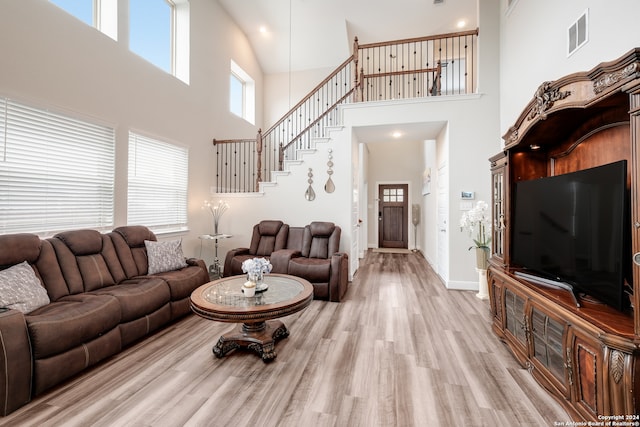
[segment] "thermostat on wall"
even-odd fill
[[[471,200],[475,198],[475,194],[474,192],[462,191],[461,194],[461,199],[467,200]]]

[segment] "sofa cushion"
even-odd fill
[[[94,230],[84,229],[80,230],[73,230],[57,234],[49,240],[54,248],[62,272],[68,285],[69,293],[74,294],[91,291],[104,287],[113,285],[125,278],[124,273],[115,253],[111,240],[106,236]]]
[[[159,273],[166,272],[183,268],[187,266],[183,253],[181,244],[181,240],[176,240],[160,242],[145,240],[145,246],[147,251],[148,263],[148,275]]]
[[[24,261],[4,270],[0,271],[0,307],[18,310],[24,313],[28,313],[51,302],[46,290],[42,285],[28,262]]]
[[[0,266],[9,266],[17,264],[23,261],[35,262],[40,253],[41,247],[41,240],[36,234],[20,233],[14,234],[0,235]]]
[[[269,256],[273,251],[285,248],[287,241],[289,226],[281,221],[279,220],[264,220],[253,227],[252,236],[249,251],[249,253],[255,256]]]
[[[332,222],[313,222],[306,226],[303,241],[302,256],[312,258],[323,258],[321,259],[331,258],[332,254],[338,251],[341,234],[341,229]]]
[[[121,317],[120,303],[113,296],[102,295],[78,294],[64,297],[55,302],[48,304],[25,315],[35,359],[39,359],[57,354],[92,340],[114,328],[120,323]]]
[[[144,226],[132,225],[134,226],[123,226],[115,229],[108,235],[110,236],[116,251],[120,262],[126,274],[127,278],[130,278],[147,274],[148,268],[148,259],[145,245],[145,241],[157,241],[156,237],[151,230]]]
[[[91,255],[98,253],[102,250],[103,242],[101,233],[95,230],[87,229],[82,230],[73,230],[56,234],[55,237],[64,242],[65,244],[75,256]]]
[[[159,278],[146,278],[136,283],[129,283],[123,282],[123,284],[102,288],[93,292],[94,295],[110,295],[114,297],[119,301],[121,310],[121,322],[129,322],[145,316],[152,313],[170,301],[169,287],[165,281]]]
[[[331,269],[331,260],[329,259],[308,258],[304,257],[298,257],[290,260],[288,274],[304,278],[305,279],[312,283],[328,282],[330,277]]]
[[[205,269],[198,265],[191,265],[187,267],[177,270],[159,273],[156,274],[152,277],[159,277],[167,283],[169,289],[171,301],[175,301],[189,297],[194,290],[203,284],[209,282],[209,277]]]

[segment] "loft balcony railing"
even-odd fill
[[[282,171],[284,159],[297,160],[300,150],[311,149],[316,138],[327,137],[326,132],[330,127],[339,125],[339,107],[345,103],[378,101],[476,93],[477,83],[477,42],[478,30],[388,42],[359,45],[356,37],[352,55],[270,128],[264,132],[259,130],[256,139],[230,140],[212,140],[216,151],[216,192],[249,192],[258,191],[260,181],[271,181],[271,171]]]

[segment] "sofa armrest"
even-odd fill
[[[348,288],[348,270],[349,266],[348,255],[342,252],[337,252],[332,255],[331,260],[331,271],[329,281],[329,300],[332,301],[337,302],[341,301]]]
[[[225,260],[223,268],[223,274],[230,274],[228,273],[232,270],[231,263],[233,258],[238,255],[244,255],[249,254],[249,248],[236,248],[228,251],[225,257]]]
[[[276,273],[287,274],[288,272],[289,262],[292,258],[301,257],[301,251],[293,249],[282,249],[272,252],[269,258],[270,262],[272,265],[272,273]]]
[[[209,277],[209,274],[208,269],[204,261],[204,260],[197,258],[188,258],[187,257],[186,262],[188,266],[196,266],[201,268],[206,275],[206,277]]]
[[[32,357],[29,336],[24,314],[18,311],[7,309],[0,309],[0,415],[5,416],[29,402],[31,398],[32,374]]]

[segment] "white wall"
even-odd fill
[[[265,97],[263,130],[267,130],[272,126],[280,119],[293,107],[307,95],[336,68],[323,68],[297,72],[269,74],[265,75],[264,82],[265,87],[264,91]]]
[[[189,147],[189,224],[191,231],[182,237],[186,255],[198,255],[200,243],[196,236],[209,231],[209,221],[200,208],[204,199],[208,199],[214,173],[212,140],[253,135],[258,129],[228,112],[229,65],[231,58],[256,80],[257,106],[262,106],[262,72],[245,37],[216,2],[208,0],[190,0],[191,19],[190,85],[186,84],[152,65],[128,50],[127,33],[128,9],[126,1],[119,0],[119,19],[121,23],[117,42],[46,1],[40,0],[3,1],[0,16],[0,51],[3,57],[0,72],[0,95],[58,111],[66,112],[113,126],[116,130],[116,187],[115,226],[126,224],[127,149],[129,129]],[[263,120],[261,108],[257,112],[257,124]]]
[[[469,237],[458,228],[460,214],[459,195],[461,190],[475,191],[477,200],[490,200],[490,178],[488,158],[495,153],[499,143],[496,95],[434,97],[409,101],[389,101],[361,104],[350,104],[343,107],[344,125],[347,130],[361,126],[412,123],[421,123],[427,121],[448,122],[448,131],[437,138],[438,155],[448,163],[450,175],[449,180],[449,198],[450,202],[448,224],[449,260],[450,258],[447,287],[467,289],[477,285],[477,276],[474,259],[467,249],[470,244]],[[437,181],[432,183],[432,194],[422,199],[425,218],[432,219],[425,222],[423,233],[425,241],[437,238],[438,230],[434,221],[436,209],[435,203],[427,202],[437,200]],[[418,155],[420,166],[413,166],[419,176],[412,179],[410,174],[404,180],[417,180],[416,191],[420,194],[422,172],[424,167],[423,161],[422,145],[419,141],[416,146],[419,151]],[[374,203],[371,197],[373,182],[371,177],[375,168],[369,157],[369,205]],[[438,255],[431,252],[435,247],[427,246],[425,256],[433,265],[436,261]],[[374,144],[369,145],[370,151]],[[438,140],[444,137],[446,141]]]
[[[533,97],[535,91],[542,82],[557,79],[571,73],[590,70],[600,63],[615,60],[633,48],[640,47],[640,32],[638,28],[638,18],[640,14],[640,3],[636,0],[613,0],[609,1],[591,0],[559,1],[551,0],[517,1],[510,11],[506,10],[506,0],[501,0],[501,20],[500,83],[501,91],[500,126],[502,135],[512,126],[526,105]],[[589,8],[589,42],[571,56],[567,58],[567,29]]]
[[[420,202],[421,206],[421,221],[418,230],[420,236],[421,244],[420,248],[425,258],[432,265],[436,265],[437,255],[437,230],[434,235],[434,232],[437,228],[437,213],[436,209],[437,195],[437,172],[438,168],[437,149],[437,140],[429,140],[423,142],[423,150],[424,168],[430,168],[431,181],[429,185],[429,194],[421,194]]]
[[[303,162],[285,162],[285,167],[289,172],[276,177],[276,185],[263,185],[264,193],[242,194],[217,194],[215,200],[224,200],[231,206],[220,222],[220,232],[232,234],[232,238],[220,241],[219,254],[222,260],[229,249],[240,247],[249,247],[253,225],[263,220],[281,220],[291,226],[303,226],[313,221],[330,221],[341,227],[342,233],[340,250],[350,254],[352,230],[350,217],[352,202],[352,156],[349,133],[344,130],[332,132],[334,138],[328,142],[319,142],[315,150],[302,155]],[[334,167],[332,177],[336,188],[333,193],[325,193],[324,186],[329,176],[327,172],[328,150],[332,149]],[[315,201],[305,200],[305,192],[309,186],[308,179],[309,168],[312,169],[312,187],[316,195]]]
[[[382,184],[408,184],[409,195],[408,204],[409,213],[408,218],[409,223],[408,230],[408,248],[413,249],[416,244],[414,236],[414,228],[411,222],[411,204],[421,204],[422,174],[424,170],[424,162],[423,145],[421,141],[412,141],[402,142],[390,140],[386,142],[379,142],[367,144],[368,152],[368,169],[367,180],[370,184],[368,188],[368,207],[367,211],[368,223],[366,224],[368,247],[372,248],[379,247],[378,236],[379,229],[378,214],[379,210],[378,203],[378,186]],[[417,247],[421,249],[420,238]]]

